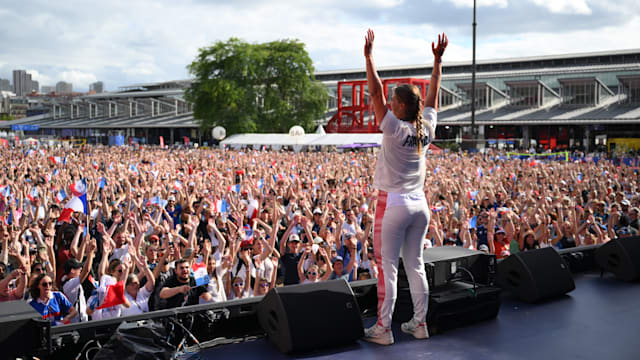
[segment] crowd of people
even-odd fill
[[[273,287],[343,278],[350,281],[378,277],[372,237],[377,194],[372,185],[376,162],[376,151],[350,152],[301,152],[248,150],[240,151],[86,146],[74,149],[1,149],[4,170],[0,176],[0,301],[28,301],[44,318],[60,324],[138,314],[154,310],[264,295]],[[607,242],[615,237],[637,235],[639,227],[640,179],[637,168],[605,161],[551,161],[506,158],[500,153],[490,151],[483,154],[446,153],[428,156],[424,191],[431,212],[426,247],[459,246],[493,253],[500,259],[520,251],[550,246],[562,248]]]

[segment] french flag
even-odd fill
[[[580,183],[582,182],[582,173],[579,173],[577,177],[577,182]]]
[[[514,183],[517,182],[517,177],[515,173],[511,173],[510,178]]]
[[[278,183],[276,182],[280,181],[284,181],[284,177],[282,173],[275,175],[273,175],[274,182]]]
[[[249,246],[253,244],[253,231],[250,225],[247,224],[243,226],[243,228],[245,235],[244,240],[242,241],[240,246],[242,247]]]
[[[125,303],[124,286],[124,281],[120,281],[115,284],[106,286],[105,295],[103,302],[97,309],[101,309],[116,306]]]
[[[182,184],[179,180],[175,180],[174,185],[174,189],[177,190],[181,190],[182,188]]]
[[[477,169],[476,174],[478,178],[480,178],[484,176],[483,171],[481,167],[477,167]]]
[[[129,168],[129,170],[135,174],[135,175],[139,176],[140,174],[140,173],[135,164],[131,164]]]
[[[39,194],[37,188],[34,187],[30,192],[28,195],[29,200],[33,203],[35,199],[39,197]]]
[[[61,203],[67,196],[64,190],[62,188],[56,195],[56,201],[57,203]]]
[[[474,201],[477,200],[478,191],[469,191],[468,190],[467,195],[469,199]]]
[[[438,173],[439,169],[439,168],[440,167],[436,166],[433,171],[433,173],[434,175]]]
[[[193,275],[195,279],[196,286],[200,286],[209,284],[210,280],[207,271],[207,267],[200,257],[192,266]]]
[[[70,185],[70,189],[72,194],[76,197],[80,197],[84,195],[86,199],[87,188],[86,179],[82,179],[77,181]]]
[[[346,181],[347,184],[351,185],[353,182],[352,178],[350,177],[348,177]]]
[[[92,164],[95,169],[98,170],[99,168],[99,164],[94,160]]]
[[[217,200],[214,204],[214,209],[216,213],[226,213],[228,208],[227,204],[225,200]]]
[[[322,165],[320,163],[317,167],[318,172],[319,171],[322,171],[323,169]]]
[[[0,187],[0,194],[3,198],[8,199],[11,195],[10,186],[6,185],[8,186],[4,186]]]
[[[276,166],[277,162],[275,159],[271,164],[270,167],[272,168]]]
[[[247,209],[247,219],[252,220],[257,217],[259,204],[257,200],[253,199],[251,201],[250,199]]]
[[[71,217],[74,212],[81,212],[88,215],[88,207],[87,203],[86,194],[79,197],[73,196],[65,206],[59,218],[58,217],[58,222],[70,222]]]
[[[59,170],[57,168],[55,169],[54,170],[52,174],[53,176],[57,176],[59,174]]]
[[[262,189],[264,186],[264,180],[261,178],[257,183],[257,185],[256,185],[258,189]]]
[[[236,193],[240,193],[240,184],[235,184],[237,185],[229,186],[227,189],[227,191]]]
[[[113,164],[114,163],[110,162],[108,167],[109,171],[113,171],[114,169]]]
[[[156,205],[160,207],[165,207],[167,203],[167,201],[159,197],[161,196],[156,196],[149,199],[148,202],[149,205]]]
[[[105,187],[106,185],[106,178],[104,177],[100,177],[98,187],[101,189]]]
[[[62,163],[63,159],[62,157],[58,156],[51,156],[47,158],[52,161],[54,164],[58,164]]]

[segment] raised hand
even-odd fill
[[[373,30],[369,29],[368,28],[367,35],[365,36],[364,55],[366,57],[368,57],[372,55],[372,50],[374,39],[374,34]]]
[[[447,36],[443,33],[438,35],[438,40],[437,47],[432,41],[432,51],[435,57],[438,58],[442,57],[448,44],[448,40]]]

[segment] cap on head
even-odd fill
[[[300,238],[298,234],[291,234],[289,237],[288,241],[291,242],[300,242]]]

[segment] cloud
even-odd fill
[[[88,89],[90,84],[97,81],[97,77],[93,74],[79,71],[63,71],[59,76],[60,79],[66,82],[72,83],[74,90],[84,89]]]
[[[475,7],[493,7],[506,8],[508,4],[508,0],[478,0]],[[474,0],[447,0],[453,3],[457,7],[463,7],[472,8]]]
[[[40,86],[44,85],[46,86],[51,85],[55,85],[55,81],[49,76],[41,73],[37,70],[33,69],[27,69],[26,72],[32,75],[32,80],[34,80],[38,81]]]
[[[535,4],[539,6],[543,7],[547,9],[553,13],[564,14],[573,14],[588,15],[592,14],[592,11],[588,5],[586,0],[555,0],[551,1],[545,0],[530,0]]]
[[[25,0],[18,2],[7,2],[0,10],[0,44],[4,44],[0,56],[0,78],[10,78],[12,69],[32,69],[42,85],[51,85],[60,80],[72,81],[76,90],[87,90],[89,83],[100,79],[108,90],[134,83],[187,78],[186,65],[193,61],[199,48],[237,36],[249,42],[262,42],[280,39],[298,39],[305,43],[317,70],[364,68],[362,52],[364,33],[369,26],[376,31],[376,60],[379,66],[389,66],[431,63],[430,44],[440,32],[446,32],[451,40],[446,60],[471,60],[472,0],[377,0],[365,3],[354,0],[283,0],[230,2],[218,0],[186,0],[177,2],[166,0],[115,0],[102,2]],[[638,47],[634,37],[619,35],[639,33],[640,2],[636,0],[527,0],[478,0],[477,23],[478,59],[608,50]]]

